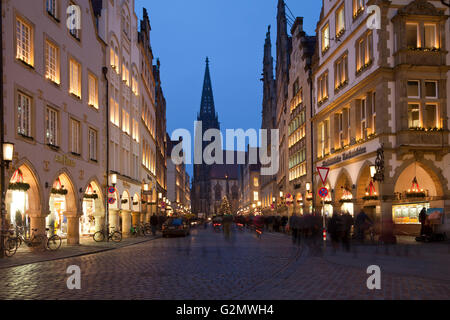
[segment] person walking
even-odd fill
[[[421,225],[420,234],[421,236],[427,233],[426,230],[426,226],[427,218],[426,209],[427,208],[423,207],[419,214],[419,221]]]
[[[342,240],[344,248],[346,251],[350,251],[350,236],[351,228],[354,223],[354,219],[353,218],[349,213],[350,212],[345,212],[342,217],[342,223],[343,229]]]
[[[333,249],[334,252],[336,252],[337,246],[338,248],[339,238],[338,226],[339,222],[339,215],[337,212],[333,212],[333,213],[332,217],[328,220],[327,230],[330,235]]]
[[[151,230],[154,237],[156,235],[156,231],[158,227],[158,218],[154,212],[150,219]]]
[[[365,234],[367,230],[373,223],[371,220],[364,211],[365,210],[361,210],[356,217],[355,221],[355,225],[356,237],[359,241],[364,242]]]
[[[281,222],[282,232],[285,233],[286,233],[286,225],[288,224],[288,220],[287,216],[283,215],[281,218]]]
[[[298,230],[299,224],[298,217],[295,212],[290,218],[289,221],[289,227],[291,231],[292,239],[292,241],[294,245],[297,244],[298,238]]]

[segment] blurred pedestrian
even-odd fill
[[[154,212],[150,219],[151,230],[153,235],[155,236],[157,228],[158,228],[158,218]]]
[[[355,226],[356,239],[357,239],[362,242],[364,241],[365,233],[373,223],[366,213],[361,208],[361,210],[356,217],[354,226]]]
[[[289,228],[291,232],[293,245],[294,244],[296,244],[298,240],[298,224],[299,226],[297,214],[295,213],[290,217],[289,222]]]
[[[281,218],[281,222],[282,232],[285,233],[286,233],[286,228],[288,221],[288,220],[287,216],[283,215]]]
[[[348,211],[343,214],[342,219],[342,224],[343,228],[342,239],[343,246],[346,251],[350,251],[350,239],[351,227],[352,227],[354,223],[354,219],[353,218]]]
[[[426,226],[427,218],[426,209],[427,208],[423,207],[419,214],[419,221],[421,224],[420,235],[423,235],[427,233]]]
[[[328,225],[328,232],[330,235],[332,243],[333,251],[336,251],[337,248],[339,243],[339,229],[338,231],[339,219],[340,219],[339,214],[335,211],[330,219],[329,218]]]

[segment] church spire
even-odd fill
[[[215,116],[215,110],[213,94],[209,68],[209,59],[210,58],[206,57],[206,65],[204,79],[202,95],[201,103],[201,107],[200,114],[203,115],[210,115]]]
[[[215,128],[219,129],[218,118],[215,109],[214,100],[211,81],[209,66],[209,59],[210,58],[206,57],[206,63],[201,102],[200,113],[197,119],[203,121],[205,129],[205,124],[209,128]]]

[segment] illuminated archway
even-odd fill
[[[15,170],[10,178],[8,187],[5,197],[6,218],[9,224],[11,224],[15,227],[25,227],[25,230],[30,230],[31,221],[32,217],[40,217],[44,214],[42,212],[41,201],[42,195],[37,176],[31,165],[32,164],[24,163]],[[33,226],[34,228],[39,226]]]

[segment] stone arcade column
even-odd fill
[[[95,221],[95,232],[104,230],[105,219],[104,214],[100,213],[94,215]]]
[[[100,199],[96,199],[98,200],[95,200],[95,212],[94,216],[95,220],[95,232],[100,231],[104,229],[105,221],[105,212],[104,207]]]
[[[118,217],[119,213],[119,209],[109,209],[109,224],[110,232],[113,231],[120,231],[119,221]]]
[[[141,219],[141,213],[139,212],[134,211],[131,213],[132,217],[132,226],[135,227],[140,223]]]
[[[122,209],[121,211],[122,219],[122,234],[124,238],[126,238],[130,236],[130,232],[132,220],[131,211]]]
[[[33,229],[37,229],[37,233],[36,231],[35,234],[46,234],[46,223],[45,218],[47,218],[43,215],[42,215],[41,211],[37,211],[31,210],[31,209],[27,211],[27,213],[30,218],[30,236],[33,232]]]
[[[63,213],[66,217],[68,221],[67,234],[67,244],[70,245],[78,245],[80,236],[79,235],[79,220],[81,216],[81,214],[79,214],[75,211],[67,211]]]

